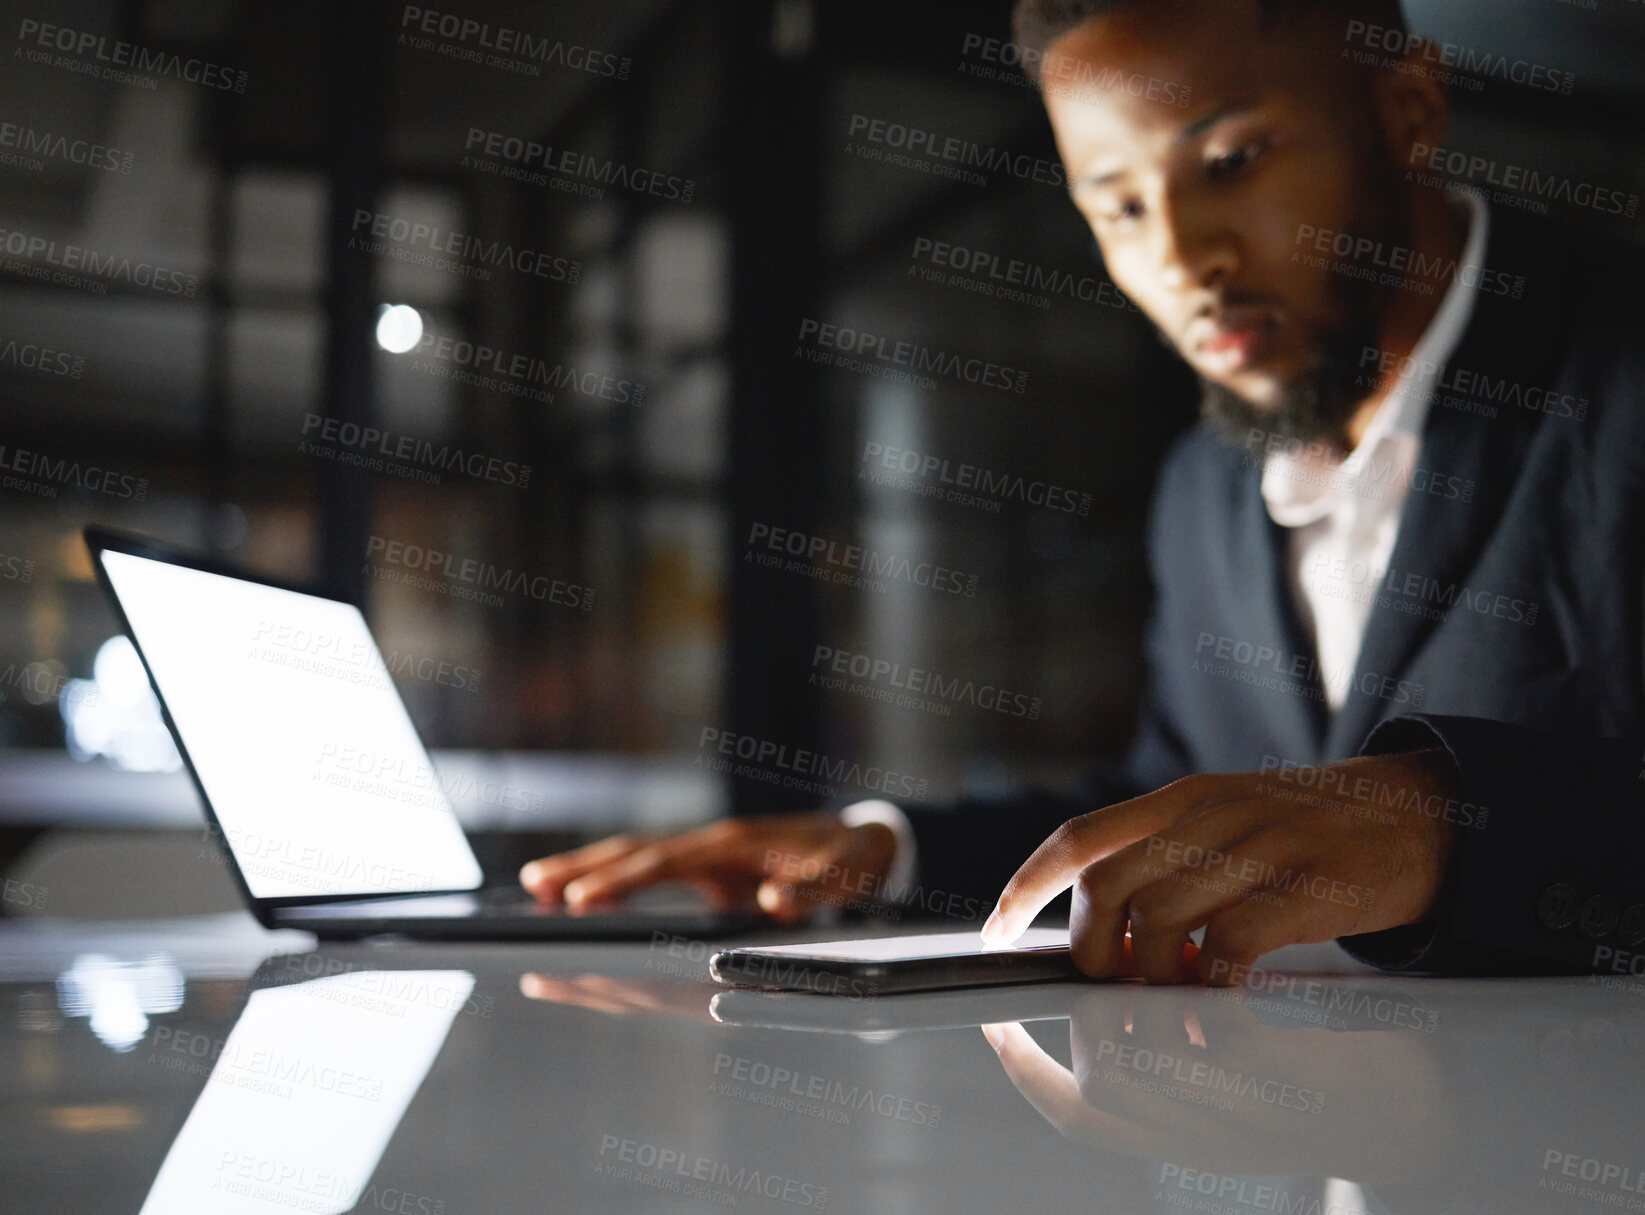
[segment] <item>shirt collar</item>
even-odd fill
[[[1380,447],[1403,436],[1415,450],[1426,423],[1435,379],[1455,351],[1472,316],[1476,299],[1474,287],[1487,247],[1491,212],[1483,196],[1474,190],[1455,189],[1458,206],[1467,211],[1469,226],[1464,248],[1444,298],[1354,452],[1338,461],[1319,444],[1304,445],[1298,452],[1280,450],[1268,456],[1260,488],[1271,518],[1283,527],[1301,527],[1320,520],[1345,503],[1359,500],[1351,480]]]

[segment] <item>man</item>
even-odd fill
[[[1121,773],[1091,779],[1078,795],[929,809],[866,804],[827,814],[721,823],[669,840],[614,839],[527,866],[521,879],[543,899],[602,900],[657,879],[689,879],[791,918],[822,894],[831,873],[886,874],[917,855],[923,885],[1000,894],[983,938],[1008,943],[1052,897],[1071,886],[1074,960],[1090,976],[1139,973],[1152,982],[1232,982],[1261,955],[1284,944],[1339,939],[1354,954],[1393,970],[1645,969],[1645,814],[1641,802],[1645,412],[1635,407],[1645,363],[1629,274],[1571,239],[1432,181],[1432,150],[1446,146],[1447,99],[1429,46],[1406,36],[1396,0],[1019,0],[1016,36],[1038,74],[1074,202],[1093,230],[1110,274],[1203,378],[1205,418],[1168,457],[1155,502],[1149,549],[1156,588],[1143,722]],[[1183,108],[1131,80],[1172,82],[1192,100]]]

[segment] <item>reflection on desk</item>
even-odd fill
[[[107,1041],[65,1006],[70,991],[29,966],[0,967],[0,1055],[9,1128],[0,1150],[9,1212],[393,1211],[427,1213],[550,1211],[1113,1212],[1546,1212],[1645,1209],[1645,1139],[1637,1104],[1645,1081],[1645,984],[1625,979],[1449,980],[1254,972],[1243,990],[1060,984],[835,1001],[823,996],[721,992],[673,940],[633,945],[365,946],[275,953],[242,977],[196,972],[144,940],[144,958],[127,958],[89,932],[83,949],[109,967],[171,965],[183,981],[179,1001],[154,1000],[139,1037]]]
[[[475,985],[472,976],[461,971],[354,971],[253,991],[230,1034],[222,1041],[157,1029],[158,1065],[206,1076],[206,1085],[173,1143],[141,1210],[146,1215],[193,1211],[261,1213],[274,1205],[333,1215],[353,1208],[364,1199],[377,1206],[370,1177]]]

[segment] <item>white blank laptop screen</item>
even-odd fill
[[[359,610],[348,604],[107,550],[100,558],[252,895],[262,898],[475,889],[482,873]]]

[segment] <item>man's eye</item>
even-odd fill
[[[1214,179],[1228,176],[1244,169],[1261,156],[1268,146],[1266,138],[1258,138],[1246,143],[1226,154],[1212,158],[1208,163],[1208,172]]]
[[[1117,206],[1104,211],[1100,217],[1109,224],[1124,225],[1142,218],[1143,208],[1141,203],[1134,199],[1124,201]]]

